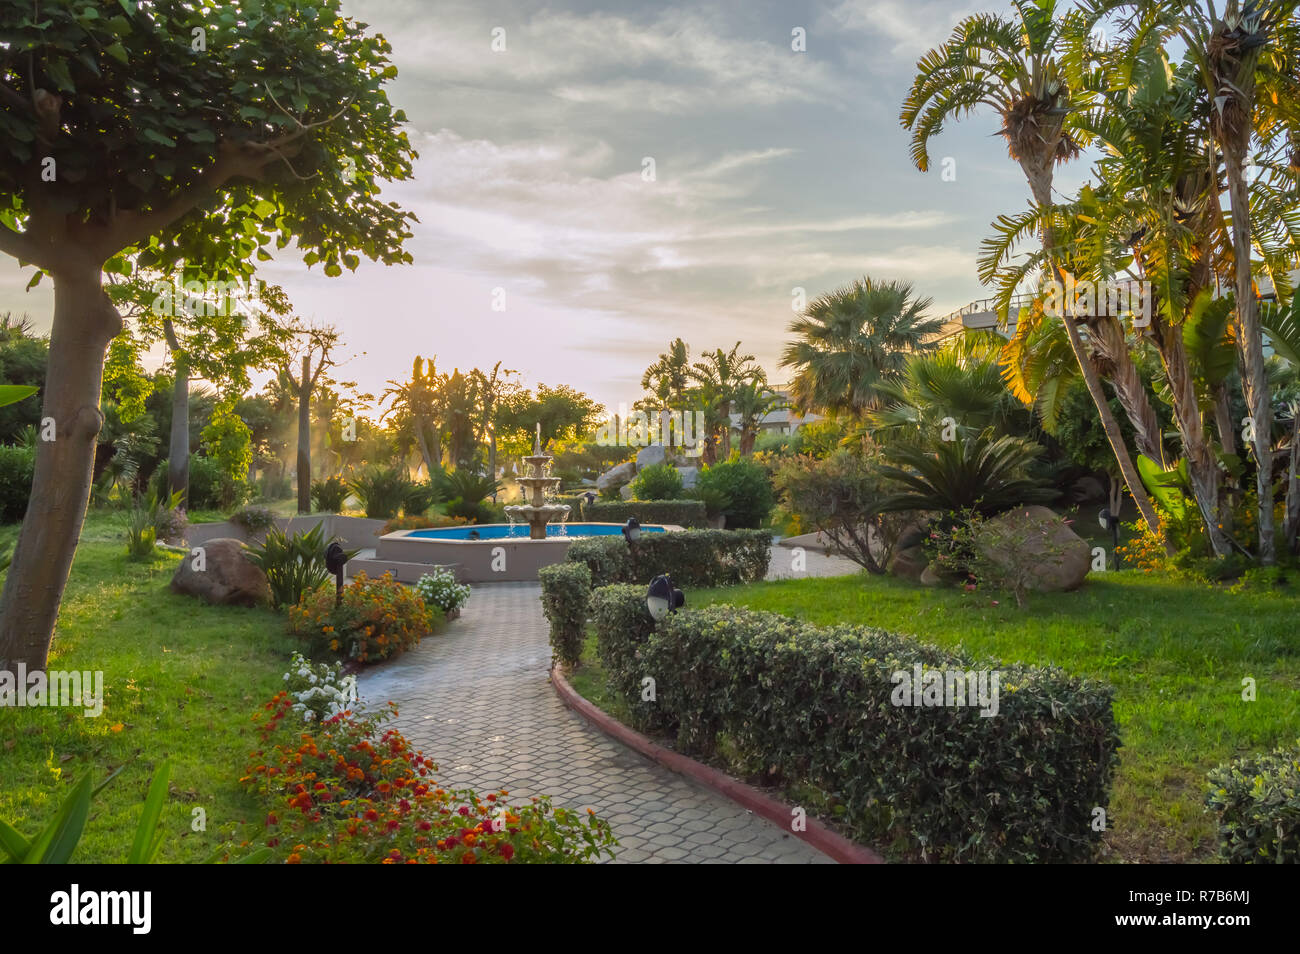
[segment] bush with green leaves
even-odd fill
[[[500,480],[481,475],[466,467],[442,474],[437,480],[445,503],[444,510],[448,516],[462,517],[475,523],[492,522],[496,512],[485,500],[500,489]]]
[[[457,581],[454,571],[450,567],[435,566],[429,573],[422,574],[415,585],[416,591],[429,607],[436,607],[445,614],[458,611],[466,604],[471,594],[471,586]]]
[[[757,528],[763,525],[775,504],[775,497],[770,479],[764,467],[746,458],[733,458],[703,469],[697,479],[697,491],[702,495],[709,494],[725,499],[724,514],[728,528]]]
[[[643,680],[647,675],[641,654],[656,625],[646,605],[646,587],[641,585],[616,584],[597,588],[591,593],[589,614],[596,634],[598,659],[610,684],[628,705],[635,727],[650,728],[657,726],[656,718],[660,710],[642,700]]]
[[[348,484],[341,476],[335,475],[323,480],[312,481],[310,492],[313,507],[317,512],[334,513],[341,513],[346,501],[352,492]]]
[[[156,524],[158,512],[157,499],[151,494],[147,499],[136,495],[132,508],[128,513],[126,530],[127,538],[127,552],[130,559],[138,561],[146,560],[154,553],[157,537]]]
[[[771,535],[764,530],[716,530],[702,529],[651,533],[643,531],[637,544],[631,548],[623,536],[587,537],[575,539],[569,546],[566,556],[567,561],[584,563],[590,568],[593,586],[604,586],[613,583],[648,583],[655,575],[668,574],[678,586],[712,587],[759,581],[765,577],[770,559]]]
[[[1058,490],[1030,474],[1030,465],[1043,454],[1043,447],[1033,441],[1013,436],[995,437],[987,433],[947,441],[939,439],[913,444],[900,443],[889,445],[884,452],[891,464],[880,467],[880,473],[899,487],[883,504],[884,511],[977,512],[983,516],[992,516],[1020,505],[1053,503],[1060,495]]]
[[[413,485],[404,467],[393,466],[389,467],[371,467],[352,479],[348,485],[361,503],[367,518],[388,520],[396,516],[405,505]]]
[[[1300,863],[1300,740],[1293,748],[1280,747],[1271,753],[1244,757],[1216,767],[1208,775],[1210,787],[1206,797],[1207,808],[1217,815],[1220,856],[1232,863]]]
[[[575,666],[581,657],[591,596],[591,574],[586,564],[566,562],[540,568],[538,576],[542,591],[541,598],[543,610],[549,622],[553,662],[569,667]]]
[[[220,463],[205,456],[195,454],[190,456],[188,493],[186,504],[188,510],[228,510],[238,505],[244,498],[246,490],[242,483],[236,483],[223,469]],[[167,466],[164,460],[159,465],[156,477],[165,493],[167,475]]]
[[[683,482],[680,474],[676,468],[666,462],[645,467],[638,472],[631,485],[633,496],[636,500],[649,501],[676,500],[682,496]]]
[[[322,523],[308,530],[290,536],[284,531],[272,526],[261,544],[249,548],[247,557],[267,575],[273,607],[277,609],[296,606],[303,597],[324,585],[331,577],[325,562],[326,541]]]
[[[30,447],[20,446],[0,446],[0,523],[11,523],[19,521],[24,517],[31,491],[35,465],[35,452]]]
[[[598,500],[590,504],[582,503],[579,510],[572,511],[570,520],[580,512],[584,521],[624,523],[630,518],[635,518],[641,525],[674,525],[686,528],[706,528],[707,516],[705,505],[702,501],[689,499],[666,499],[645,501],[635,500],[604,501]]]
[[[435,504],[444,500],[445,488],[440,480],[428,480],[412,483],[403,504],[403,512],[408,516],[422,516]]]
[[[263,506],[247,506],[235,512],[228,518],[230,522],[241,528],[247,535],[254,536],[263,532],[276,525],[276,514],[268,508]]]
[[[974,660],[887,631],[851,626],[819,628],[790,617],[724,606],[678,611],[647,633],[645,594],[639,587],[596,591],[594,603],[598,645],[622,647],[614,679],[629,706],[651,709],[656,726],[675,735],[680,749],[706,759],[723,759],[734,772],[792,788],[817,789],[836,805],[836,818],[858,839],[875,844],[893,843],[927,861],[1055,863],[1091,860],[1102,841],[1092,824],[1094,809],[1107,807],[1120,744],[1109,685],[1068,675],[1060,669]],[[966,673],[985,674],[988,697],[942,706],[945,686]],[[940,692],[925,705],[910,705],[901,694],[902,674],[912,678],[920,667],[923,685],[936,680]],[[655,679],[653,707],[641,703],[641,679]]]

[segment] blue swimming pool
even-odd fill
[[[515,539],[529,539],[529,529],[527,524],[486,524],[482,525],[413,530],[406,533],[404,537],[456,541]],[[603,523],[552,523],[547,526],[548,539],[596,536],[621,535],[622,525]],[[640,530],[644,533],[665,533],[664,526],[643,525]],[[477,533],[477,537],[471,537],[470,533]]]

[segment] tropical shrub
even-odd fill
[[[276,514],[267,507],[250,505],[239,510],[230,515],[229,521],[244,530],[247,535],[254,536],[263,532],[276,525]]]
[[[403,511],[408,516],[415,516],[424,515],[434,504],[443,500],[445,491],[441,481],[426,480],[421,482],[415,482],[411,484],[403,504]]]
[[[20,446],[0,446],[0,523],[11,523],[19,521],[24,517],[31,491],[35,464],[35,452],[30,447]]]
[[[655,631],[655,622],[647,610],[645,585],[614,584],[597,588],[592,592],[590,602],[590,617],[593,622],[597,640],[597,656],[610,684],[627,704],[634,724],[640,728],[656,727],[659,711],[655,705],[642,699],[643,680],[648,674],[641,655],[650,636]]]
[[[293,717],[293,703],[287,693],[278,693],[256,716],[261,741],[241,781],[260,800],[264,823],[241,834],[245,840],[259,842],[274,860],[292,863],[581,863],[613,855],[614,838],[608,825],[595,816],[552,806],[548,797],[538,797],[523,805],[510,805],[504,790],[481,796],[472,791],[441,789],[433,776],[438,767],[396,730],[382,727],[396,710],[365,717],[349,712],[305,725]]]
[[[471,594],[471,586],[457,582],[454,571],[447,567],[437,566],[428,573],[422,575],[415,585],[415,589],[429,608],[437,608],[445,614],[459,611],[467,602]]]
[[[432,519],[423,515],[393,517],[386,522],[380,531],[380,536],[401,530],[424,529],[430,528],[435,525]]]
[[[242,483],[238,483],[225,471],[220,463],[205,456],[195,454],[190,456],[188,493],[186,504],[189,510],[203,509],[228,510],[238,505],[244,498],[246,490]],[[163,494],[166,489],[167,472],[165,463],[160,463],[158,477]]]
[[[577,538],[568,546],[566,561],[585,563],[590,569],[593,587],[614,583],[648,583],[655,576],[667,573],[679,587],[708,587],[754,582],[765,578],[770,558],[771,535],[764,530],[685,530],[670,532],[643,533],[633,549],[622,536]]]
[[[155,517],[155,534],[157,539],[170,543],[178,543],[184,539],[189,525],[188,518],[185,510],[178,505],[183,494],[177,492],[170,500],[168,506],[160,506]]]
[[[308,530],[289,536],[286,532],[275,527],[269,528],[263,543],[249,548],[248,558],[266,574],[274,608],[297,606],[304,596],[320,588],[331,576],[325,562],[326,543],[322,523]]]
[[[215,465],[221,475],[219,505],[224,508],[235,506],[249,495],[246,478],[254,458],[251,440],[251,430],[235,409],[235,402],[230,399],[221,399],[214,404],[208,424],[202,429],[201,440],[205,457]]]
[[[308,641],[310,655],[319,656],[327,652],[362,663],[379,661],[400,654],[433,632],[433,620],[427,606],[419,594],[395,581],[389,573],[375,580],[359,573],[343,590],[341,602],[336,607],[334,591],[323,588],[307,593],[300,603],[290,608],[288,630],[293,635]]]
[[[725,516],[728,528],[758,528],[763,524],[775,504],[775,498],[770,479],[762,467],[748,459],[735,457],[703,469],[697,479],[697,490],[702,494],[715,494],[725,498],[726,502],[722,512]]]
[[[874,574],[885,574],[894,549],[904,530],[915,521],[916,515],[908,513],[884,513],[881,507],[889,496],[890,486],[880,473],[876,461],[840,448],[824,459],[801,456],[785,460],[778,469],[775,483],[782,496],[786,510],[798,518],[800,529],[806,532],[817,530],[823,532],[837,552]]]
[[[478,475],[468,468],[461,468],[441,475],[439,482],[441,491],[446,502],[444,509],[448,515],[462,518],[475,523],[491,522],[495,514],[494,509],[484,503],[485,499],[500,490],[500,481],[490,477]]]
[[[302,716],[302,721],[323,721],[345,712],[357,702],[356,676],[343,674],[343,663],[318,663],[314,665],[299,653],[293,652],[289,670],[284,674],[285,688],[292,703],[291,711]]]
[[[882,503],[885,511],[977,512],[984,516],[992,516],[1023,504],[1049,504],[1059,496],[1059,491],[1040,480],[1028,475],[1028,468],[1043,452],[1041,445],[1021,438],[1006,436],[996,438],[982,434],[947,441],[941,439],[915,444],[893,444],[884,449],[885,457],[893,463],[880,467],[880,473],[902,488]]]
[[[151,494],[147,500],[137,495],[127,518],[127,552],[130,559],[139,561],[148,559],[154,552],[157,537],[156,524],[158,513],[157,498]]]
[[[348,484],[341,476],[336,475],[323,480],[312,481],[310,492],[313,507],[317,512],[338,513],[342,512],[346,501],[352,492]]]
[[[632,492],[635,499],[645,501],[675,500],[681,497],[683,486],[681,475],[675,467],[666,463],[648,466],[639,471],[632,482]]]
[[[702,501],[689,499],[641,501],[635,500],[610,502],[600,501],[581,505],[580,514],[585,521],[624,523],[630,518],[636,518],[641,525],[675,525],[687,528],[706,528],[707,516],[705,505]],[[579,512],[574,510],[570,518]]]
[[[923,547],[940,575],[952,579],[966,579],[980,586],[1009,592],[1022,608],[1027,595],[1042,578],[1045,568],[1059,567],[1069,549],[1056,539],[1051,530],[1065,521],[1057,516],[1050,521],[1037,520],[993,521],[973,511],[960,514],[950,514],[934,523]]]
[[[1300,742],[1293,748],[1280,747],[1271,753],[1244,757],[1216,767],[1207,775],[1211,786],[1206,797],[1207,808],[1217,815],[1220,856],[1232,863],[1300,863]]]
[[[571,667],[576,665],[581,657],[591,595],[591,573],[586,564],[565,562],[541,568],[538,575],[542,591],[541,599],[544,612],[549,622],[553,662]]]
[[[822,629],[785,616],[723,606],[677,612],[647,632],[644,592],[627,586],[609,595],[596,591],[597,644],[616,645],[627,637],[606,627],[631,627],[640,641],[618,675],[629,706],[641,706],[640,678],[655,678],[654,718],[682,750],[706,758],[721,758],[741,773],[799,788],[811,787],[833,797],[837,819],[856,837],[875,844],[894,842],[929,861],[1000,862],[1066,862],[1092,859],[1103,837],[1090,824],[1094,809],[1107,806],[1120,744],[1108,685],[1067,675],[1059,669],[978,661],[881,630],[850,626]],[[983,674],[982,696],[967,699],[965,673]],[[902,691],[919,674],[915,703]]]
[[[350,481],[349,486],[362,505],[366,518],[386,520],[396,516],[406,503],[413,486],[404,467],[371,467]]]

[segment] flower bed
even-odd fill
[[[418,644],[420,639],[433,633],[434,621],[429,609],[419,594],[394,581],[389,572],[375,580],[360,572],[344,589],[342,603],[336,607],[334,589],[322,587],[304,596],[301,602],[289,610],[289,633],[308,641],[310,655],[318,656],[327,652],[360,663],[373,662],[392,657]]]

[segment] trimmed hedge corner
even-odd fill
[[[550,624],[550,638],[553,660],[571,667],[577,664],[581,656],[591,595],[591,575],[587,565],[579,563],[560,563],[542,568],[538,572],[542,591],[541,598],[544,612]]]
[[[1106,808],[1120,748],[1109,685],[1070,676],[1059,669],[975,662],[897,634],[861,627],[818,628],[788,617],[723,606],[675,613],[657,627],[650,621],[639,586],[596,590],[593,607],[601,663],[642,724],[676,734],[679,748],[688,754],[724,760],[734,771],[767,781],[820,788],[854,837],[868,843],[908,845],[928,861],[993,862],[1066,862],[1090,860],[1100,845],[1101,834],[1092,830],[1094,808]],[[996,715],[982,716],[979,705],[899,705],[897,672],[913,674],[918,664],[925,671],[985,672],[999,674]],[[656,700],[642,703],[642,679],[653,677]]]
[[[668,574],[678,587],[709,587],[761,581],[767,573],[772,538],[770,532],[754,530],[686,530],[660,533],[642,533],[634,552],[622,536],[577,538],[568,548],[566,561],[584,563],[590,568],[593,586],[603,586],[616,583],[646,583],[659,574]]]
[[[689,528],[707,528],[707,512],[703,501],[690,499],[665,500],[596,501],[590,504],[583,503],[581,510],[584,521],[626,523],[627,519],[634,517],[642,524],[651,525],[671,524]]]
[[[1206,797],[1206,805],[1218,815],[1219,850],[1221,857],[1232,863],[1300,863],[1300,741],[1294,749],[1278,748],[1272,753],[1245,757],[1219,766],[1208,773],[1211,788]]]

